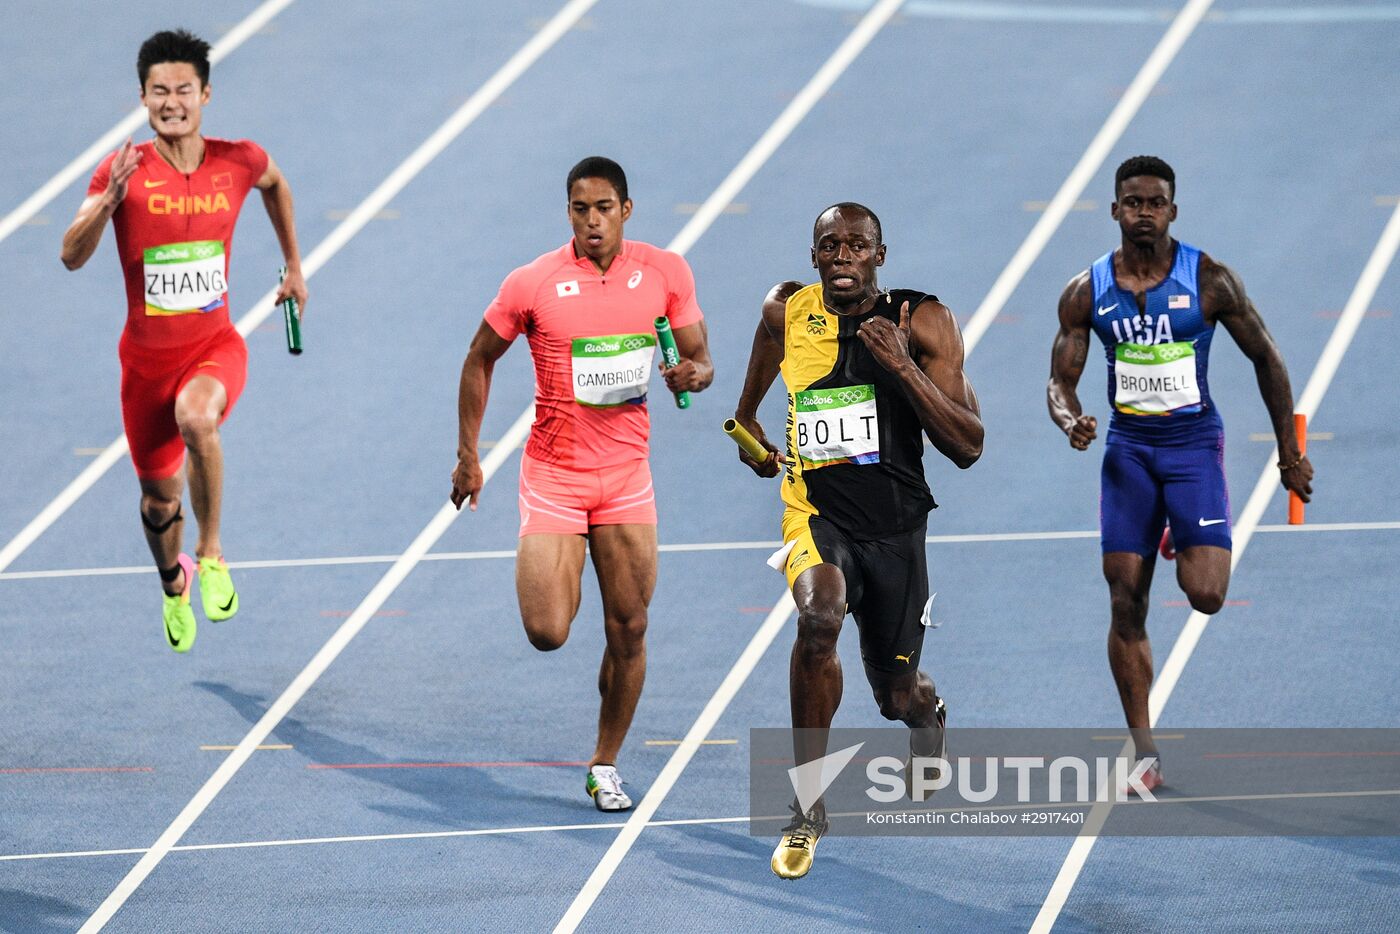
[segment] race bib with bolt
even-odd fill
[[[794,394],[795,424],[797,448],[804,467],[819,467],[839,463],[874,464],[880,461],[878,413],[874,385],[868,384],[859,386],[800,391]]]

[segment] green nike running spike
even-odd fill
[[[198,577],[204,615],[211,621],[217,622],[227,620],[237,613],[239,606],[238,596],[223,558],[206,557],[199,558]]]
[[[163,596],[163,619],[165,635],[169,646],[177,653],[186,653],[191,649],[196,638],[197,624],[190,602],[190,595],[195,574],[194,563],[187,554],[179,554],[178,563],[184,572],[184,585],[181,594]]]

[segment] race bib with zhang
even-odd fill
[[[225,259],[223,243],[219,241],[197,241],[159,246],[143,250],[143,266],[146,313],[152,316],[167,316],[209,312],[224,306],[228,286],[225,275]]]

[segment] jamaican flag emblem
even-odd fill
[[[826,333],[826,318],[822,315],[813,313],[808,315],[806,323],[806,329],[809,334],[816,335],[822,335]]]

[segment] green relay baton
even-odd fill
[[[669,319],[665,316],[659,316],[654,319],[654,324],[662,354],[663,363],[668,369],[679,364],[680,357],[673,333],[669,323]],[[682,391],[674,394],[677,407],[684,410],[690,406],[690,395],[688,391]]]
[[[297,300],[289,295],[281,304],[284,316],[285,328],[288,351],[294,355],[300,355],[303,351]],[[279,285],[284,282],[287,274],[287,268],[284,264],[279,271]]]

